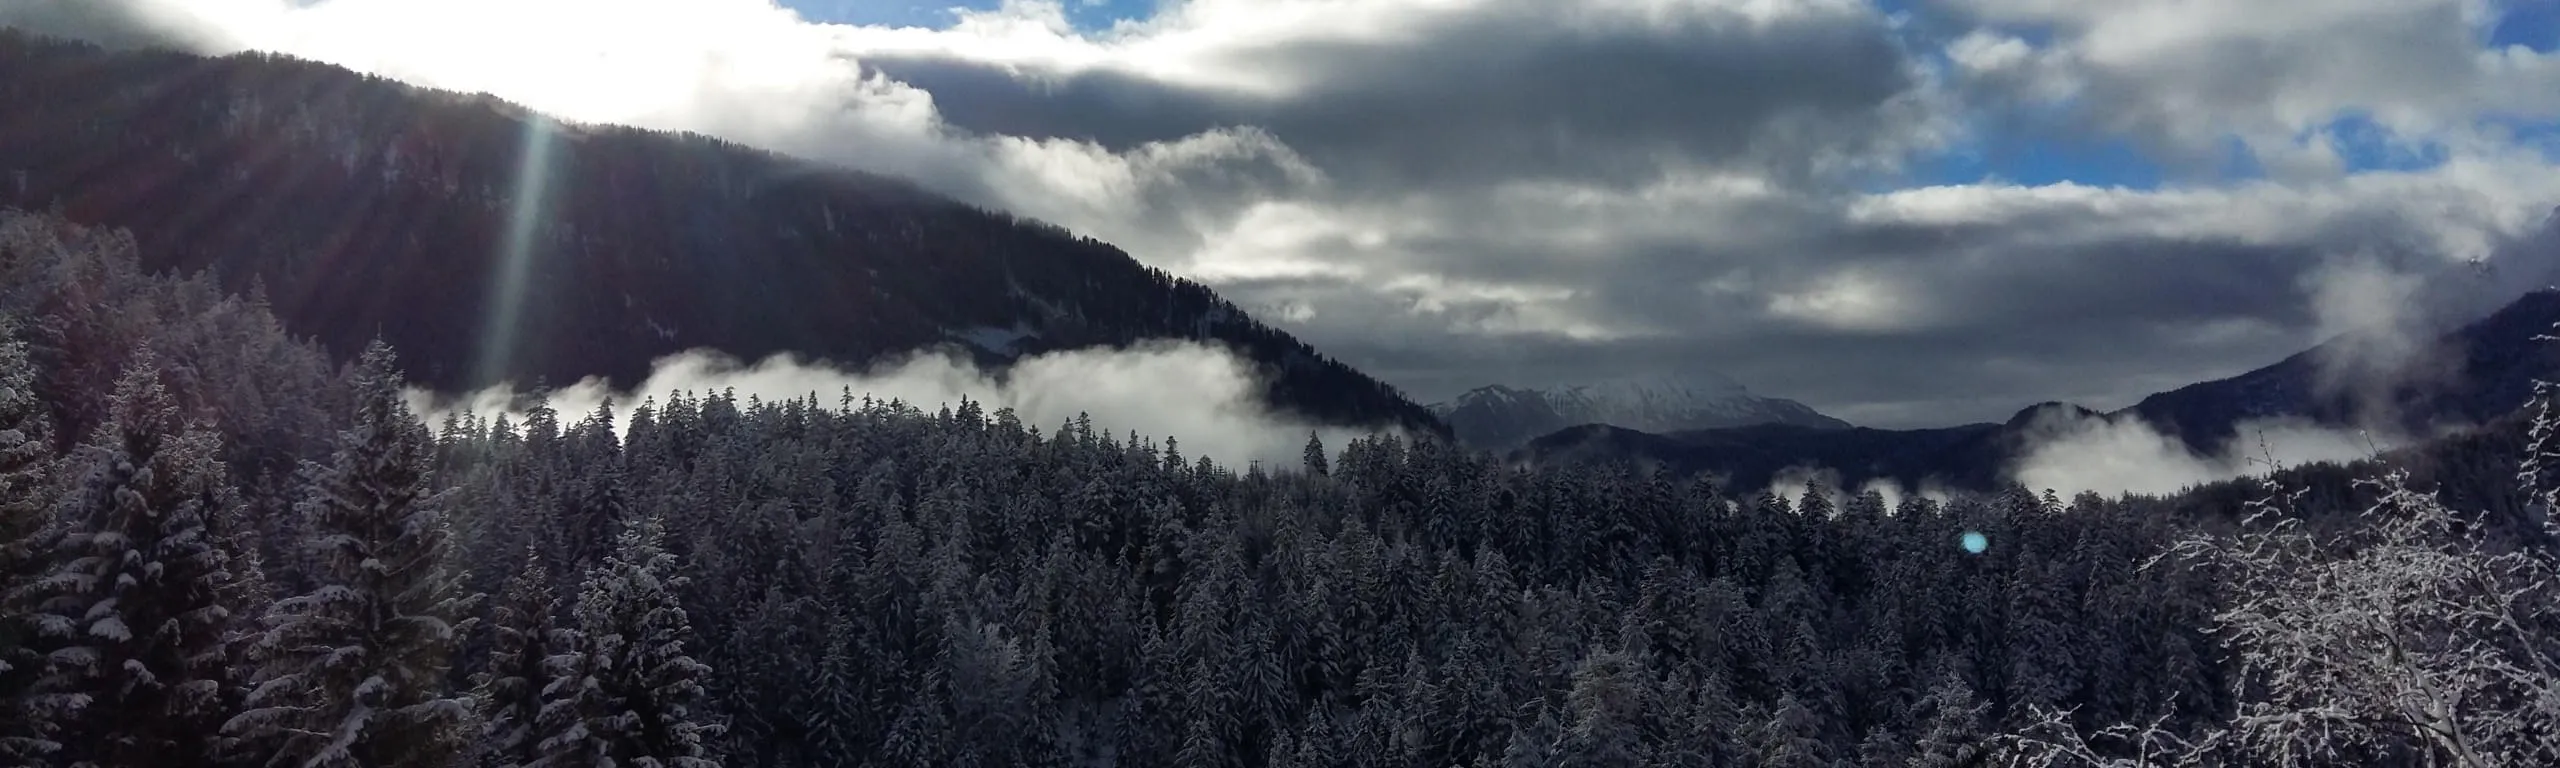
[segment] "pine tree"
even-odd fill
[[[1549,707],[1532,704],[1537,713],[1535,719],[1528,719],[1525,712],[1521,715],[1526,722],[1518,723],[1510,735],[1500,764],[1502,768],[1556,768],[1567,765],[1564,727],[1558,722],[1555,711]]]
[[[440,495],[432,493],[428,473],[434,450],[426,429],[404,405],[391,350],[378,340],[363,355],[355,383],[357,418],[299,510],[306,522],[313,586],[307,592],[277,601],[265,615],[266,631],[254,650],[259,661],[245,710],[224,729],[275,751],[275,756],[308,766],[440,766],[450,763],[467,743],[468,701],[448,694],[446,678],[460,635],[455,619],[471,599],[459,596],[458,578],[445,567],[449,539]]]
[[[1778,703],[1760,726],[1756,738],[1758,755],[1755,764],[1782,767],[1835,765],[1838,758],[1819,734],[1824,724],[1818,714],[1804,704],[1795,694],[1790,692],[1782,695]]]
[[[1623,651],[1594,648],[1575,667],[1568,697],[1573,718],[1566,747],[1572,764],[1594,766],[1633,766],[1643,764],[1642,745],[1644,720],[1652,703],[1643,687],[1645,674],[1640,661]]]
[[[31,588],[32,621],[41,641],[55,644],[27,702],[35,719],[54,730],[61,763],[106,766],[194,766],[214,764],[216,729],[226,718],[224,691],[229,686],[225,639],[232,615],[223,601],[233,585],[232,555],[206,525],[230,501],[216,436],[204,429],[183,429],[176,407],[160,384],[158,359],[146,347],[136,352],[118,382],[107,419],[83,449],[84,476],[59,509],[62,531],[49,572]]]
[[[548,663],[556,634],[557,599],[551,592],[550,575],[530,545],[525,549],[523,566],[508,581],[492,614],[491,652],[485,670],[476,675],[480,728],[480,764],[492,768],[516,768],[537,762],[542,757],[538,727],[546,690],[552,681]]]
[[[546,705],[543,744],[547,765],[625,765],[649,768],[718,768],[705,741],[718,733],[718,726],[697,721],[691,711],[711,670],[685,652],[693,631],[676,594],[686,580],[673,574],[674,558],[662,549],[658,522],[649,520],[627,528],[618,538],[616,553],[587,574],[575,613],[582,641],[554,658],[554,673],[566,675],[551,684],[552,702]]]
[[[554,653],[541,661],[541,671],[549,679],[540,691],[541,703],[536,715],[532,737],[539,758],[527,764],[533,766],[589,766],[605,764],[610,758],[604,751],[608,746],[591,731],[590,710],[598,706],[601,693],[588,638],[577,626],[553,628],[546,636],[546,647]]]
[[[826,648],[814,679],[805,682],[809,689],[808,738],[815,764],[822,766],[846,766],[858,764],[869,729],[861,718],[866,709],[862,691],[858,690],[857,630],[849,620],[834,620],[827,634]]]
[[[608,399],[594,412],[569,429],[562,439],[569,477],[564,479],[563,497],[552,506],[556,519],[541,532],[551,543],[555,558],[566,567],[581,567],[594,563],[612,541],[612,528],[628,516],[627,493],[621,446],[615,435],[612,402]]]
[[[1984,752],[1985,736],[1982,719],[1988,707],[1952,669],[1941,672],[1936,684],[1921,703],[1908,755],[1909,765],[1919,768],[1937,768],[1971,764],[1979,760]]]
[[[273,582],[268,577],[260,542],[261,530],[246,518],[252,509],[247,504],[231,504],[209,522],[212,536],[221,550],[229,554],[229,580],[217,590],[217,601],[226,606],[229,617],[222,641],[225,668],[236,671],[229,674],[220,694],[219,708],[228,718],[248,709],[249,677],[244,671],[253,669],[256,650],[265,635],[262,619],[275,601]],[[233,735],[217,733],[212,741],[216,758],[229,765],[258,759],[260,745]]]
[[[35,373],[24,343],[16,338],[16,323],[0,318],[0,764],[30,761],[57,746],[35,728],[39,721],[26,709],[29,690],[43,666],[42,654],[33,642],[33,626],[19,619],[24,612],[19,600],[35,581],[51,553],[48,510],[54,466],[49,416],[32,391]]]

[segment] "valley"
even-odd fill
[[[2560,92],[2560,21],[2512,3],[2272,4],[2240,14],[2156,3],[1011,1],[904,10],[806,0],[293,0],[0,0],[0,766],[39,768],[941,768],[1696,768],[2560,766],[2560,288],[2560,106],[2518,94]]]

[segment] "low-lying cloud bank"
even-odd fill
[[[2240,422],[2235,436],[2210,455],[2200,455],[2172,436],[2163,433],[2138,416],[2071,415],[2048,409],[2025,432],[2027,447],[2009,468],[2007,476],[2035,492],[2052,491],[2065,500],[2087,491],[2110,497],[2126,494],[2165,495],[2203,484],[2250,476],[2263,476],[2276,469],[2315,463],[2356,461],[2428,439],[2430,435],[2321,425],[2293,417]],[[1836,509],[1843,507],[1856,494],[1874,490],[1884,497],[1889,509],[1914,496],[1944,503],[1959,493],[1931,480],[1914,487],[1885,478],[1870,479],[1855,487],[1847,487],[1836,469],[1801,464],[1773,475],[1768,492],[1791,501],[1799,501],[1809,487],[1821,490]]]
[[[1296,467],[1311,430],[1336,451],[1348,440],[1380,430],[1320,426],[1271,411],[1261,400],[1262,386],[1251,365],[1221,347],[1166,341],[1127,348],[1066,351],[1024,358],[1002,372],[982,370],[968,360],[939,352],[919,353],[854,372],[781,354],[750,365],[713,351],[695,350],[659,359],[646,381],[636,389],[620,390],[594,377],[551,393],[550,403],[564,422],[575,422],[610,398],[616,404],[617,428],[627,426],[627,413],[641,398],[679,391],[706,393],[733,390],[741,402],[752,396],[769,402],[816,395],[823,406],[834,407],[845,392],[880,400],[900,400],[925,410],[957,405],[963,397],[980,403],[989,414],[1008,407],[1027,425],[1049,430],[1085,413],[1097,428],[1122,437],[1132,431],[1150,439],[1176,438],[1185,454],[1239,467],[1256,460],[1272,467]],[[456,398],[413,389],[411,405],[432,424],[457,411],[522,420],[517,390],[499,386]]]
[[[2010,473],[2019,482],[2036,491],[2052,490],[2066,499],[2088,490],[2109,496],[2127,493],[2167,494],[2200,484],[2265,474],[2277,468],[2322,462],[2344,462],[2363,459],[2425,438],[2391,431],[2322,426],[2298,419],[2271,419],[2242,422],[2231,440],[2212,455],[2200,455],[2135,415],[2076,417],[2050,413],[2030,428],[2030,444]]]
[[[1952,500],[1956,493],[1932,478],[1915,485],[1907,485],[1889,478],[1870,478],[1854,489],[1844,487],[1839,472],[1832,468],[1800,465],[1781,470],[1773,476],[1768,492],[1791,503],[1801,503],[1808,488],[1819,489],[1835,509],[1844,509],[1853,497],[1872,491],[1881,497],[1888,512],[1896,511],[1908,498],[1922,498],[1943,504]]]

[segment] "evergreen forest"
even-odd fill
[[[0,230],[0,765],[176,768],[191,766],[1443,766],[2560,765],[2560,537],[2546,513],[2560,489],[2560,419],[2547,392],[2503,427],[2349,467],[2313,466],[2169,497],[2061,498],[2024,488],[1938,500],[1806,489],[1788,495],[1612,466],[1524,470],[1430,437],[1310,443],[1294,466],[1228,466],[1183,455],[1180,435],[1120,434],[1088,420],[1036,425],[972,402],[904,403],[837,391],[778,401],[679,390],[578,414],[553,411],[537,391],[519,419],[458,415],[430,424],[413,411],[396,349],[381,343],[341,358],[281,330],[261,289],[228,294],[208,276],[144,272],[129,234],[11,211]]]

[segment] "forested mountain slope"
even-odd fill
[[[1879,495],[1738,496],[1618,469],[1519,470],[1430,441],[1309,445],[1304,467],[1246,471],[1183,458],[1176,444],[1073,421],[1050,431],[975,406],[806,398],[758,403],[682,391],[589,413],[419,423],[401,404],[392,349],[334,373],[247,302],[193,279],[144,276],[121,236],[0,213],[0,313],[18,321],[0,345],[0,742],[9,764],[138,766],[658,764],[672,766],[1712,766],[2185,765],[2547,765],[2560,760],[2560,582],[2551,532],[2520,518],[2448,509],[2389,475],[2365,487],[2363,508],[2316,496],[2040,499],[2021,490],[1888,506]],[[2560,421],[2545,415],[2527,435],[2519,494],[2547,505],[2560,489]]]
[[[2236,376],[2155,394],[2118,413],[2138,415],[2167,435],[2179,437],[2200,450],[2209,450],[2234,437],[2234,426],[2248,420],[2282,416],[2301,417],[2325,424],[2385,424],[2420,431],[2437,424],[2481,424],[2511,412],[2527,401],[2538,379],[2560,378],[2560,348],[2537,340],[2560,321],[2560,288],[2530,292],[2486,317],[2426,341],[2413,357],[2387,370],[2364,374],[2369,381],[2323,382],[2323,369],[2347,369],[2355,352],[2353,339],[2336,339],[2271,365]]]
[[[1205,287],[1141,265],[1114,247],[1044,224],[968,207],[899,180],[817,165],[702,137],[598,126],[560,126],[496,99],[425,90],[310,62],[256,54],[209,58],[155,51],[115,52],[0,29],[0,205],[58,210],[74,220],[131,230],[147,269],[212,270],[223,285],[244,291],[256,280],[288,330],[313,336],[343,360],[376,335],[398,346],[419,381],[449,391],[506,379],[562,385],[593,374],[636,385],[657,356],[704,347],[751,360],[782,351],[854,364],[939,343],[959,343],[989,362],[1036,352],[1167,338],[1223,341],[1266,368],[1270,400],[1282,409],[1327,423],[1441,429],[1432,416],[1391,388],[1252,318]]]
[[[1513,460],[1536,465],[1603,465],[1627,463],[1681,475],[1710,475],[1735,488],[1764,488],[1783,471],[1826,468],[1851,488],[1874,479],[1888,479],[1909,488],[1927,485],[1982,492],[2003,487],[2011,462],[2024,450],[2039,419],[2056,416],[2088,417],[2096,412],[2055,402],[2025,408],[2006,421],[1930,429],[1896,430],[1871,428],[1823,429],[1782,423],[1654,435],[1600,424],[1575,427],[1542,436],[1509,454]]]

